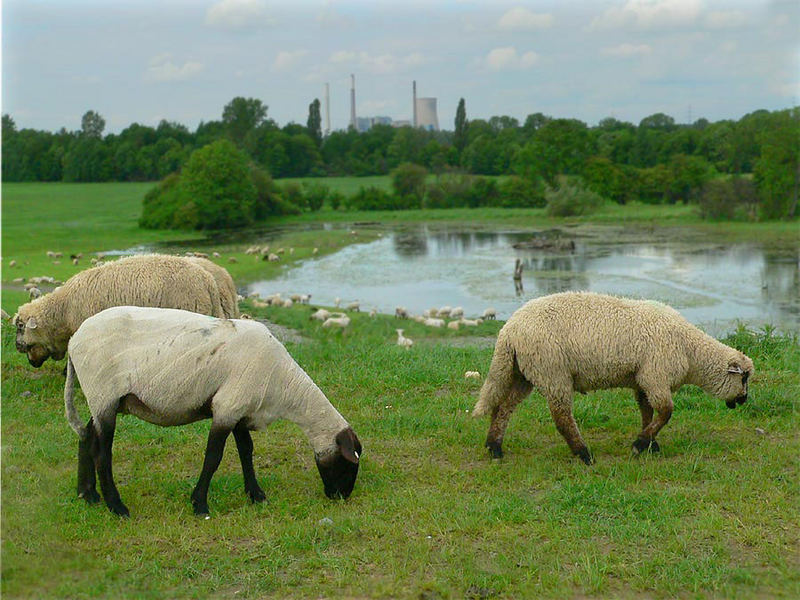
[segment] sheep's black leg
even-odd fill
[[[636,399],[640,410],[642,422],[642,432],[652,421],[654,412],[645,392],[641,390],[636,390]]]
[[[226,441],[231,431],[231,428],[215,426],[212,424],[209,434],[203,467],[198,481],[191,495],[191,500],[195,515],[207,515],[209,512],[207,501],[207,496],[210,482],[221,461]]]
[[[92,446],[96,435],[93,420],[91,417],[86,426],[86,437],[79,439],[78,465],[77,488],[77,493],[79,498],[83,498],[87,503],[92,504],[99,502],[101,498],[96,489],[96,473],[94,461],[92,455]]]
[[[515,361],[513,380],[508,396],[492,410],[491,422],[485,445],[489,450],[491,457],[496,459],[503,458],[502,442],[511,416],[519,403],[529,395],[533,387],[524,377],[519,370]]]
[[[250,433],[244,424],[240,421],[233,430],[234,435],[241,463],[244,479],[245,490],[253,503],[265,501],[266,495],[259,485],[256,478],[253,463],[253,443]]]
[[[119,516],[129,516],[129,511],[122,501],[113,479],[112,468],[112,450],[116,421],[116,414],[112,413],[110,417],[98,419],[97,430],[92,439],[93,456],[104,500],[110,511]]]
[[[649,449],[650,452],[659,452],[660,448],[655,438],[662,427],[670,420],[673,409],[673,404],[670,396],[663,400],[654,402],[655,410],[655,416],[651,422],[641,432],[633,444],[634,451],[638,453]]]
[[[576,422],[573,415],[572,390],[556,396],[548,397],[548,402],[551,413],[557,428],[569,446],[574,455],[578,456],[586,465],[593,465],[593,458],[580,433]]]

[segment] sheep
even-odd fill
[[[314,247],[312,250],[312,255],[314,255],[318,254],[319,250],[319,248],[318,247]]]
[[[453,330],[459,330],[460,322],[456,320],[454,320],[447,323],[447,328]]]
[[[284,300],[283,305],[283,307],[290,308],[292,307],[294,303],[292,299],[289,298],[289,299]]]
[[[276,262],[280,260],[279,256],[273,253],[271,253],[267,255],[266,259],[270,262]]]
[[[476,371],[466,371],[464,375],[465,380],[466,379],[480,379],[480,372]]]
[[[291,294],[290,297],[290,299],[294,302],[300,302],[300,294]]]
[[[496,319],[496,312],[494,308],[490,307],[485,309],[482,318],[486,320],[492,320]]]
[[[427,319],[427,318],[422,315],[415,315],[411,316],[411,319],[418,323],[424,324]]]
[[[329,317],[323,322],[322,327],[326,328],[330,328],[337,327],[343,329],[347,327],[350,323],[350,318],[346,316],[341,317]]]
[[[397,345],[409,349],[413,345],[413,341],[409,338],[408,338],[403,335],[404,329],[396,329],[397,335]]]
[[[16,284],[20,284],[25,282],[25,278],[23,277],[17,277],[12,280],[12,283]]]
[[[260,253],[260,249],[256,246],[250,246],[245,250],[245,254],[248,255],[256,255]]]
[[[238,259],[237,261],[236,257],[230,256],[232,257],[228,257],[228,263],[230,264],[234,264],[238,263]]]
[[[303,304],[309,304],[310,302],[311,294],[301,294],[300,297],[300,303]]]
[[[409,316],[407,311],[405,307],[401,306],[397,306],[395,310],[395,317],[398,318],[408,318]]]
[[[329,311],[325,309],[319,309],[310,315],[310,319],[313,319],[323,321],[327,320],[331,315]]]
[[[12,259],[9,263],[9,268],[13,268],[16,267],[17,263],[17,261]]]
[[[224,316],[218,287],[212,275],[197,264],[185,258],[162,255],[145,255],[130,257],[79,272],[68,280],[64,285],[50,293],[19,307],[14,319],[16,329],[16,347],[19,352],[27,354],[29,363],[38,369],[49,357],[59,361],[66,353],[68,340],[86,318],[106,308],[122,305],[155,305],[171,308],[181,308],[218,317]]]
[[[450,313],[450,317],[453,318],[458,318],[463,317],[464,313],[464,311],[462,307],[458,306],[458,307],[453,308]]]
[[[450,316],[451,308],[449,305],[442,307],[438,309],[438,316],[441,317],[446,318]]]
[[[277,419],[291,420],[303,430],[311,444],[327,498],[348,498],[356,481],[362,446],[352,428],[305,372],[263,324],[255,321],[218,319],[174,309],[121,306],[107,309],[87,319],[70,340],[64,398],[66,419],[79,437],[78,478],[77,494],[91,504],[100,500],[95,487],[95,471],[99,478],[104,501],[111,512],[122,517],[130,514],[120,497],[112,475],[112,449],[117,413],[126,413],[160,426],[182,425],[208,418],[212,420],[202,472],[190,497],[195,515],[209,515],[207,497],[210,481],[220,463],[228,435],[233,432],[243,470],[245,491],[253,503],[267,499],[256,478],[252,460],[253,446],[250,430],[261,430]],[[74,381],[77,375],[92,416],[84,426],[74,405]]]
[[[212,257],[216,258],[220,258],[221,256],[221,254],[219,252],[215,251],[212,252]]]
[[[377,309],[373,307],[370,311],[369,313],[369,317],[372,318],[374,318],[377,314]]]
[[[268,304],[281,305],[283,304],[283,300],[280,293],[276,293],[270,295],[265,298],[265,300]]]
[[[753,363],[746,355],[717,341],[692,325],[675,310],[658,302],[634,300],[586,292],[565,292],[531,300],[515,312],[500,330],[489,372],[473,412],[473,416],[492,415],[486,445],[494,458],[502,457],[502,441],[510,416],[520,402],[536,387],[547,400],[557,428],[575,455],[588,465],[594,462],[572,415],[573,393],[624,386],[633,389],[642,416],[642,429],[633,445],[634,453],[660,451],[655,436],[669,420],[673,409],[672,394],[684,384],[692,384],[725,401],[730,409],[747,400],[747,381],[753,372]]]
[[[463,326],[477,326],[483,323],[483,319],[479,318],[479,319],[472,320],[470,319],[466,319],[462,317],[459,321]]]
[[[444,326],[446,322],[442,319],[434,318],[429,318],[424,320],[424,325],[432,327],[436,327],[439,328]]]
[[[40,297],[43,295],[41,290],[37,287],[33,286],[35,287],[30,288],[29,293],[29,298],[32,300]]]
[[[190,257],[186,259],[201,267],[212,275],[218,287],[223,316],[227,318],[239,318],[239,313],[236,287],[232,278],[228,271],[223,267],[205,258],[196,255],[201,253],[195,253],[195,257]]]
[[[426,311],[423,312],[423,316],[427,318],[436,318],[438,315],[438,308],[431,308]]]
[[[350,303],[345,306],[345,310],[353,311],[356,312],[360,312],[360,303],[357,301],[355,301]]]

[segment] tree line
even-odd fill
[[[118,134],[104,134],[105,120],[93,110],[83,116],[80,130],[51,132],[17,128],[10,114],[2,117],[3,152],[2,181],[156,181],[182,170],[194,151],[219,140],[229,140],[272,178],[313,176],[378,175],[392,173],[399,165],[415,164],[435,174],[512,175],[556,190],[562,177],[578,177],[590,190],[611,201],[686,202],[697,200],[711,182],[737,175],[736,183],[715,191],[725,213],[734,203],[763,218],[791,218],[796,215],[800,164],[800,109],[754,111],[737,120],[709,121],[701,118],[690,124],[679,124],[670,116],[658,112],[634,124],[609,117],[592,127],[577,119],[554,118],[540,113],[529,114],[523,122],[508,116],[468,120],[464,99],[459,101],[453,131],[435,131],[375,124],[367,133],[348,129],[322,136],[319,99],[309,104],[307,124],[288,123],[282,127],[267,116],[268,107],[259,99],[238,97],[225,105],[220,120],[203,122],[193,132],[179,123],[161,121],[156,128],[134,123]],[[710,201],[705,209],[715,212],[719,200]],[[724,201],[733,192],[736,202]]]

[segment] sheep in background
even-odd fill
[[[42,292],[39,288],[34,286],[35,287],[30,288],[29,293],[29,297],[32,301],[33,300],[42,296]]]
[[[377,309],[376,308],[372,308],[369,313],[369,317],[372,318],[374,318],[375,317],[377,313]]]
[[[19,307],[14,323],[17,328],[16,347],[19,352],[27,354],[30,365],[39,368],[49,357],[59,361],[64,357],[69,339],[85,319],[106,308],[122,305],[138,305],[180,308],[218,317],[224,317],[218,286],[212,275],[198,265],[185,258],[162,255],[143,255],[130,257],[79,272],[54,291]]]
[[[327,498],[349,497],[356,481],[362,447],[350,425],[263,324],[254,321],[215,319],[180,310],[124,306],[108,309],[84,321],[70,341],[64,398],[67,421],[79,437],[78,495],[90,502],[100,501],[94,483],[97,472],[106,506],[117,516],[130,515],[120,497],[112,474],[112,449],[117,413],[128,413],[159,426],[181,425],[208,418],[212,419],[202,472],[190,498],[196,515],[209,515],[207,498],[210,482],[220,463],[228,436],[234,435],[243,471],[245,492],[253,503],[267,499],[255,476],[251,430],[261,430],[277,419],[291,420],[303,430],[311,444]],[[84,427],[74,406],[74,380],[77,374],[92,416]]]
[[[186,259],[199,266],[211,274],[217,284],[223,316],[227,318],[238,318],[239,316],[237,293],[236,287],[232,278],[228,271],[223,267],[203,257],[199,256],[195,252],[195,256]]]
[[[402,318],[407,319],[409,316],[407,311],[405,307],[401,306],[397,306],[395,310],[395,317],[398,318]]]
[[[592,464],[592,457],[579,432],[572,410],[573,393],[617,387],[633,388],[642,418],[642,429],[632,446],[635,452],[660,450],[655,437],[670,418],[673,410],[672,394],[684,384],[693,384],[724,400],[730,409],[747,401],[747,380],[753,374],[753,363],[746,355],[717,341],[692,325],[674,309],[657,302],[632,300],[587,292],[565,292],[531,300],[516,311],[500,330],[489,372],[473,412],[473,416],[492,415],[486,445],[494,458],[502,457],[502,441],[510,417],[516,407],[535,387],[547,399],[555,424],[573,452],[587,464]]]
[[[276,262],[280,260],[280,257],[275,254],[271,253],[267,255],[266,259],[270,262]]]
[[[345,310],[353,311],[356,312],[360,312],[360,303],[357,301],[355,301],[350,303],[345,306]]]
[[[312,255],[316,255],[319,251],[320,250],[316,247],[315,246],[312,250]]]
[[[291,293],[290,298],[293,302],[299,302],[300,300],[300,295],[298,294],[292,294]]]
[[[486,320],[495,320],[496,318],[496,312],[494,308],[491,307],[486,309],[483,313],[482,318]]]
[[[444,318],[446,318],[450,316],[451,308],[448,304],[438,309],[438,314],[437,316]]]
[[[483,323],[483,319],[477,319],[473,320],[462,318],[458,321],[464,326],[477,326]]]
[[[466,371],[464,375],[465,380],[466,379],[480,379],[480,372],[476,371]]]
[[[460,322],[456,320],[454,320],[447,323],[447,328],[451,330],[459,330]]]
[[[313,319],[323,321],[327,320],[332,314],[327,310],[321,308],[316,311],[310,315],[310,319]]]
[[[311,294],[301,294],[300,297],[300,303],[303,304],[309,304],[310,302]]]
[[[444,326],[446,322],[442,319],[434,318],[429,318],[424,320],[424,325],[431,327],[435,327],[440,328]]]
[[[396,329],[397,334],[398,335],[396,344],[407,349],[413,345],[413,341],[409,338],[408,338],[403,335],[404,329]]]
[[[291,298],[284,300],[283,305],[283,307],[287,308],[291,308],[293,306],[293,302]]]
[[[330,317],[323,322],[322,327],[327,328],[339,328],[343,329],[347,327],[350,323],[350,318],[346,316],[341,317]]]
[[[236,257],[230,256],[232,257],[228,257],[228,263],[230,264],[234,264],[238,263],[238,259],[237,261]]]
[[[438,308],[431,308],[423,312],[423,316],[426,318],[436,318],[438,315]]]
[[[418,323],[424,324],[427,319],[427,318],[422,315],[415,315],[411,316],[411,319]]]
[[[16,267],[17,263],[17,261],[12,259],[8,264],[9,268],[13,268]]]
[[[464,311],[462,307],[459,306],[454,308],[450,312],[450,317],[456,319],[454,318],[458,318],[463,317],[464,313]]]

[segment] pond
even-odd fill
[[[385,231],[377,241],[349,246],[333,255],[307,261],[284,272],[279,278],[250,284],[247,291],[258,291],[262,296],[272,293],[312,293],[312,303],[331,306],[337,296],[343,303],[358,300],[362,309],[392,314],[398,304],[417,314],[429,307],[462,306],[467,317],[479,316],[487,307],[493,307],[503,320],[528,299],[565,290],[586,290],[662,301],[678,309],[687,319],[715,335],[725,334],[741,322],[757,328],[769,323],[783,330],[800,331],[800,272],[797,246],[777,249],[755,243],[720,243],[707,234],[689,229],[586,226],[556,230],[472,230],[443,226],[421,226]],[[521,281],[515,282],[512,277],[517,258],[523,265]]]

